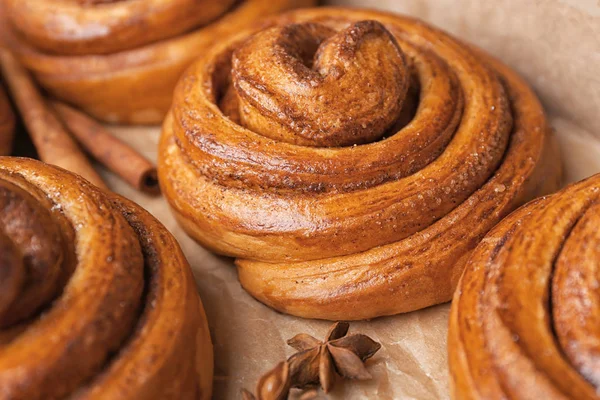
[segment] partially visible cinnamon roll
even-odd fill
[[[29,400],[69,398],[82,399],[210,399],[212,383],[212,350],[206,319],[189,266],[176,241],[164,227],[144,210],[129,201],[96,188],[81,178],[64,170],[34,160],[0,157],[0,398]]]
[[[15,126],[15,116],[4,88],[0,85],[0,156],[10,155],[13,143]]]
[[[453,399],[600,399],[600,174],[566,188],[556,194],[535,200],[513,213],[489,233],[471,255],[452,304],[448,345]]]
[[[101,120],[123,123],[160,123],[170,104],[172,92],[178,77],[197,55],[203,53],[208,46],[223,36],[239,31],[258,18],[292,8],[314,4],[315,0],[133,0],[3,0],[6,17],[2,23],[5,39],[24,65],[33,72],[40,83],[56,97],[79,107]]]
[[[278,310],[303,317],[350,320],[406,312],[449,301],[470,251],[497,222],[525,201],[559,187],[561,164],[545,115],[535,95],[515,73],[495,59],[418,20],[392,14],[352,9],[323,8],[293,11],[263,22],[262,26],[221,40],[187,71],[176,89],[172,109],[164,124],[159,154],[159,177],[162,189],[180,223],[193,238],[215,252],[236,257],[241,283],[257,299]]]

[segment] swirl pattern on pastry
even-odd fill
[[[29,159],[0,157],[0,397],[8,399],[57,399],[66,397],[80,399],[210,399],[212,383],[212,349],[206,319],[189,266],[173,236],[156,220],[140,207],[120,197],[101,191],[79,177],[64,170]]]
[[[25,66],[33,72],[39,82],[57,98],[78,106],[97,118],[110,122],[129,123],[161,123],[169,106],[173,89],[181,73],[193,61],[194,57],[221,36],[237,32],[258,18],[292,8],[313,5],[316,0],[144,0],[61,0],[49,2],[44,0],[5,0],[4,7],[6,16],[1,25],[6,41]]]
[[[351,9],[322,8],[293,11],[266,21],[260,27],[224,40],[209,50],[179,81],[171,110],[164,124],[159,154],[159,180],[179,222],[200,243],[218,253],[236,257],[241,283],[257,299],[280,311],[306,317],[330,319],[361,319],[410,311],[450,300],[468,253],[501,218],[531,197],[557,189],[560,173],[559,157],[542,109],[534,94],[516,74],[494,59],[417,20],[393,14]]]
[[[470,257],[452,305],[448,346],[453,397],[459,399],[600,399],[600,249],[600,174],[566,188],[559,193],[532,201],[509,216],[486,236]]]

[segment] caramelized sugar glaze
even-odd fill
[[[362,319],[410,311],[449,301],[470,251],[497,222],[528,199],[557,189],[560,178],[560,162],[545,115],[535,95],[517,75],[495,59],[418,20],[388,13],[340,8],[296,10],[264,21],[257,27],[224,39],[206,52],[182,77],[176,89],[172,108],[164,124],[159,157],[159,177],[162,189],[180,223],[193,238],[217,253],[235,257],[241,283],[253,296],[277,310],[304,317],[330,319]]]
[[[314,0],[101,0],[3,0],[4,18],[2,23],[3,37],[25,66],[33,72],[39,82],[56,97],[79,107],[99,119],[119,123],[161,123],[170,105],[173,89],[179,76],[195,57],[224,35],[236,33],[258,18],[293,8],[315,4]]]
[[[211,395],[213,360],[211,342],[206,319],[189,266],[173,236],[156,220],[140,207],[116,195],[104,192],[75,175],[34,160],[0,157],[0,398],[29,400],[70,398],[83,399],[209,399]]]
[[[448,345],[453,399],[600,399],[600,230],[600,175],[596,175],[550,196],[533,201],[507,217],[486,236],[470,257],[452,304]]]

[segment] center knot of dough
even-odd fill
[[[339,32],[318,23],[305,23],[274,27],[258,32],[243,43],[233,54],[232,80],[238,97],[240,118],[243,125],[264,136],[290,143],[306,146],[324,147],[347,146],[372,142],[380,139],[399,117],[410,84],[410,72],[404,55],[395,39],[381,23],[369,20],[355,22]]]
[[[65,271],[63,266],[66,250],[62,234],[53,217],[50,203],[45,204],[15,184],[2,180],[0,175],[0,330],[13,325],[30,317],[53,298],[59,291]]]

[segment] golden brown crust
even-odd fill
[[[116,1],[111,4],[81,5],[69,0],[60,0],[58,12],[54,12],[56,2],[49,3],[41,0],[10,0],[7,5],[7,18],[26,32],[16,32],[6,23],[1,24],[5,39],[24,65],[33,72],[39,82],[56,97],[77,106],[100,120],[123,123],[160,123],[169,107],[173,89],[179,76],[191,62],[219,37],[239,31],[258,18],[292,8],[314,4],[315,0],[244,0],[232,6],[230,1],[162,0],[142,1],[126,0]],[[65,24],[49,24],[47,19],[54,20],[58,18],[80,21],[65,28]],[[70,29],[82,30],[86,33],[72,33]],[[122,16],[123,21],[118,21],[113,14]],[[32,3],[29,9],[25,3]]]
[[[258,299],[281,311],[310,318],[359,319],[410,311],[449,300],[468,254],[497,221],[528,199],[556,189],[560,179],[560,160],[542,109],[534,94],[516,74],[494,59],[421,22],[406,17],[371,11],[325,8],[294,11],[264,22],[266,29],[247,40],[251,32],[242,33],[214,47],[185,73],[177,87],[171,112],[164,124],[159,154],[159,180],[178,220],[191,236],[214,251],[238,258],[239,276],[244,288]],[[396,123],[389,130],[387,100],[408,104],[419,103],[416,113],[407,125]],[[324,97],[323,90],[334,87],[338,82],[344,90],[332,89],[334,96]],[[349,115],[368,131],[367,135],[345,118]],[[321,147],[323,138],[345,146]],[[407,115],[395,109],[395,119],[407,121]],[[317,44],[309,58],[310,36]],[[363,102],[371,118],[361,115]],[[368,105],[373,98],[380,108]],[[392,36],[382,33],[381,23]],[[403,87],[410,76],[411,88]],[[360,75],[353,70],[359,64]]]
[[[197,294],[189,266],[172,235],[142,208],[124,199],[100,190],[73,174],[34,160],[0,157],[0,248],[10,250],[2,253],[0,269],[8,277],[1,286],[10,290],[0,296],[0,392],[3,397],[14,399],[57,399],[70,395],[80,399],[102,398],[121,399],[210,399],[212,380],[212,353],[205,315]]]
[[[599,399],[600,377],[600,324],[600,293],[597,288],[600,277],[600,235],[598,229],[600,218],[600,174],[549,196],[535,200],[513,213],[489,233],[471,255],[453,301],[448,342],[452,392],[454,399]]]

